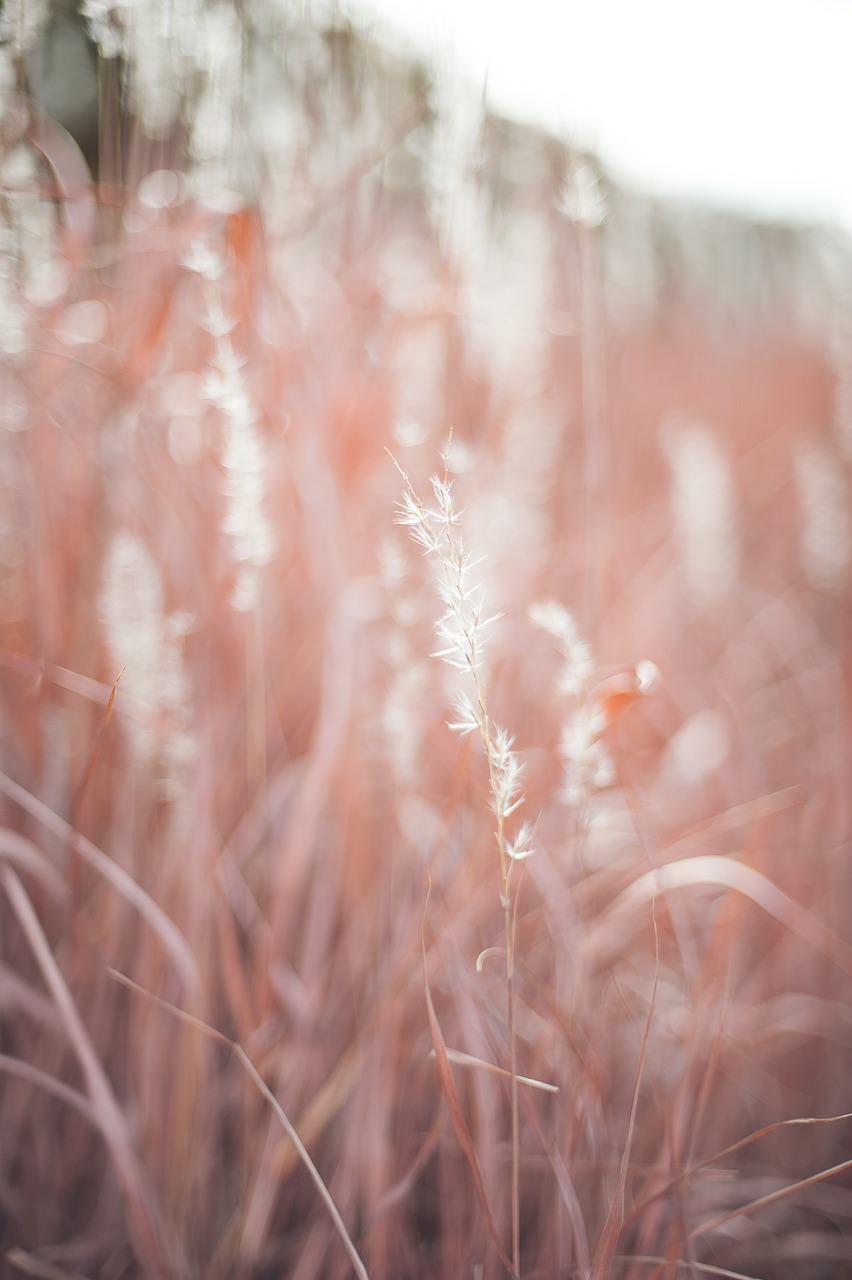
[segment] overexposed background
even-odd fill
[[[852,165],[849,161],[849,135],[852,124],[852,4],[847,0],[717,0],[686,4],[678,0],[511,0],[343,0],[343,8],[355,19],[412,47],[453,59],[461,72],[483,88],[494,110],[534,122],[596,150],[616,177],[659,193],[690,196],[760,216],[840,223],[852,231]]]

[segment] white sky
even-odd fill
[[[615,175],[657,192],[693,195],[725,205],[774,216],[842,222],[852,232],[852,0],[342,0],[347,12],[374,16],[379,30],[388,23],[444,57],[452,52],[459,68],[479,85],[486,84],[489,101],[499,111],[539,123],[595,148]]]

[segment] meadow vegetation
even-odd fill
[[[283,2],[84,3],[79,7],[6,1],[0,58],[0,1244],[9,1276],[272,1278],[671,1280],[712,1276],[826,1280],[852,1266],[849,610],[852,344],[848,245],[832,232],[757,226],[723,213],[670,209],[611,185],[590,156],[487,112],[450,66],[424,67],[353,29],[336,14]],[[45,87],[45,31],[85,31],[101,112],[82,158]]]

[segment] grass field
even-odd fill
[[[9,1276],[322,1278],[561,1278],[836,1277],[852,1265],[849,718],[852,405],[848,247],[833,234],[751,226],[720,214],[668,210],[611,187],[588,156],[483,113],[446,68],[410,67],[342,25],[275,4],[179,7],[88,6],[101,49],[96,181],[71,142],[19,88],[41,9],[13,4],[4,55],[0,212],[0,1240]]]

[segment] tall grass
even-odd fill
[[[6,6],[0,170],[0,487],[0,1242],[10,1275],[128,1277],[501,1277],[837,1276],[851,1263],[849,761],[847,321],[838,289],[849,255],[840,239],[657,208],[596,178],[593,160],[453,97],[453,76],[409,63],[333,18],[263,3],[83,7],[100,48],[96,175],[45,112],[35,53],[50,7]],[[426,558],[394,520],[400,501],[433,550]],[[432,656],[449,646],[462,672]]]

